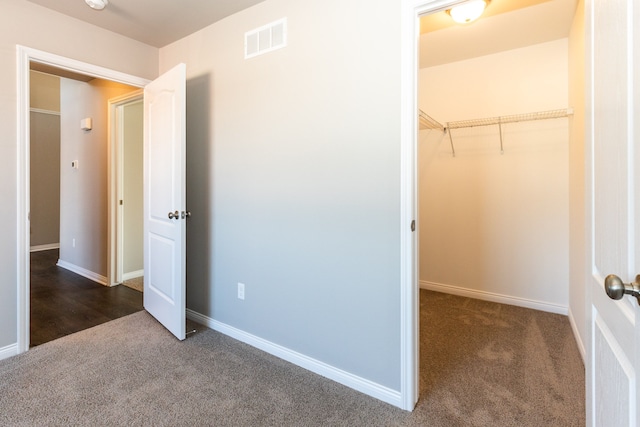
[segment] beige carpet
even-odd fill
[[[140,292],[143,292],[143,288],[144,278],[142,277],[137,277],[139,278],[135,278],[123,281],[122,285],[123,285],[130,288]]]
[[[421,396],[416,411],[408,413],[335,383],[211,330],[197,326],[198,331],[183,342],[177,341],[146,312],[140,312],[37,347],[24,354],[0,362],[0,426],[65,425],[247,426],[584,426],[584,371],[566,317],[513,307],[421,291]]]

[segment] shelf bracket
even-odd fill
[[[445,133],[446,131],[449,135],[449,137],[452,153],[452,157],[456,157],[455,150],[452,138],[452,134],[451,129],[447,127],[446,129],[445,127]]]

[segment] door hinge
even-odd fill
[[[416,226],[416,221],[414,220],[412,220],[411,227],[411,231],[414,232],[415,232]]]
[[[119,205],[123,205],[123,200],[119,200]]]

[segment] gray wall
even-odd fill
[[[46,113],[31,111],[30,116],[30,199],[31,211],[30,243],[31,247],[55,245],[59,243],[60,217],[60,116]]]
[[[32,110],[30,114],[30,204],[31,208],[30,235],[30,247],[59,245],[60,204],[60,79],[56,76],[31,71],[30,76],[30,106]]]
[[[267,0],[160,50],[161,73],[179,62],[187,63],[187,203],[193,217],[188,221],[187,252],[188,307],[213,319],[397,391],[400,387],[400,124],[400,1],[390,0],[373,2],[356,0]],[[284,17],[288,17],[288,47],[247,60],[243,59],[243,33]],[[237,282],[246,284],[246,300],[237,299]]]
[[[18,185],[17,144],[17,106],[16,44],[46,51],[147,78],[155,78],[158,68],[158,53],[157,49],[62,15],[24,0],[0,0],[0,86],[0,158],[7,160],[0,170],[0,197],[11,206],[17,205],[19,198],[17,191]],[[0,278],[0,349],[12,346],[17,342],[17,239],[18,219],[16,215],[8,215],[5,221],[0,222],[0,268],[2,272]]]

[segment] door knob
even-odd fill
[[[635,282],[629,284],[625,284],[618,276],[611,274],[605,278],[605,290],[608,296],[612,299],[617,300],[621,299],[626,294],[632,295],[637,298],[640,304],[640,275],[636,275]]]
[[[189,218],[191,216],[191,212],[189,211],[182,211],[181,213],[181,217],[182,219]]]
[[[168,214],[168,218],[171,219],[179,219],[179,211],[174,211],[176,212],[169,212]]]

